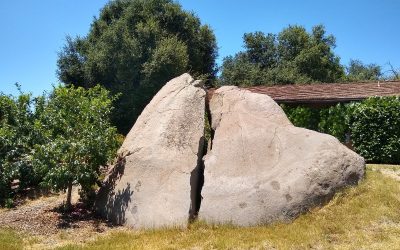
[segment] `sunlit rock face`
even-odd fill
[[[198,207],[199,196],[198,181],[202,174],[201,170],[203,151],[203,144],[205,101],[205,91],[200,87],[201,81],[196,81],[188,74],[184,74],[170,81],[161,89],[144,110],[132,128],[118,152],[119,160],[109,174],[104,185],[100,191],[95,206],[98,211],[116,224],[124,224],[136,228],[155,228],[176,226],[181,227],[186,226],[189,218],[194,216]]]
[[[212,127],[215,132],[211,150],[204,158],[204,185],[202,191],[202,200],[199,215],[201,219],[209,223],[231,223],[242,226],[259,225],[281,220],[291,220],[301,213],[331,198],[335,191],[347,185],[357,184],[364,175],[365,167],[364,159],[340,143],[337,139],[332,136],[293,126],[283,111],[269,96],[250,92],[236,87],[226,86],[215,91],[209,105],[212,119]]]

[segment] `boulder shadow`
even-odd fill
[[[101,187],[97,194],[97,198],[95,204],[95,210],[97,214],[105,218],[110,222],[115,225],[120,225],[125,223],[126,219],[125,220],[126,210],[131,200],[132,193],[130,183],[127,183],[126,187],[122,189],[115,193],[115,189],[117,181],[121,179],[124,173],[126,161],[125,157],[118,157],[117,162],[109,173],[107,179],[103,182]]]
[[[203,157],[206,151],[205,139],[204,136],[200,138],[198,145],[197,158],[197,164],[195,168],[191,171],[190,180],[191,192],[190,190],[191,203],[189,213],[189,222],[192,222],[197,219],[198,213],[200,209],[202,197],[201,194],[202,188],[204,184],[204,166]]]

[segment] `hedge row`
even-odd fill
[[[283,106],[283,108],[294,125],[333,135],[342,142],[347,142],[347,140],[351,140],[355,151],[364,157],[367,162],[376,163],[400,164],[400,97],[372,97],[364,101],[356,103],[344,104],[340,104],[327,108],[320,109],[304,107],[298,107],[294,108]]]

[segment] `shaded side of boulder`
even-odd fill
[[[98,195],[96,210],[116,224],[124,224],[136,228],[153,228],[177,226],[186,226],[189,217],[196,213],[196,200],[198,200],[196,188],[198,186],[196,182],[202,173],[199,165],[201,161],[203,145],[205,97],[205,92],[201,87],[201,81],[195,81],[189,74],[184,74],[170,81],[161,89],[144,110],[127,136],[118,152],[118,161],[112,169]]]
[[[365,167],[364,159],[340,143],[337,139],[332,136],[293,126],[283,111],[269,96],[250,92],[233,87],[227,86],[218,89],[214,94],[209,104],[212,120],[212,127],[215,132],[211,151],[205,156],[204,185],[202,191],[203,198],[199,214],[200,218],[209,223],[232,223],[236,225],[245,226],[264,224],[282,220],[291,220],[301,213],[327,200],[339,189],[348,185],[357,184],[364,175]]]

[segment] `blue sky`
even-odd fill
[[[309,31],[315,24],[323,24],[329,34],[333,34],[337,40],[336,54],[340,55],[342,64],[347,64],[351,58],[360,60],[366,63],[376,63],[382,65],[384,70],[388,69],[387,63],[391,62],[396,68],[400,68],[400,0],[332,0],[328,1],[314,0],[207,0],[179,0],[184,9],[194,11],[200,18],[202,22],[211,25],[216,35],[219,48],[219,65],[225,56],[234,54],[242,49],[242,37],[245,32],[262,31],[266,33],[277,33],[290,24],[304,25]],[[62,47],[65,42],[65,35],[86,35],[94,16],[97,16],[100,10],[108,0],[0,0],[0,23],[1,27],[0,40],[0,91],[9,94],[17,94],[14,82],[20,82],[23,90],[31,92],[36,95],[46,90],[50,90],[52,84],[57,84],[56,69],[57,53]]]

